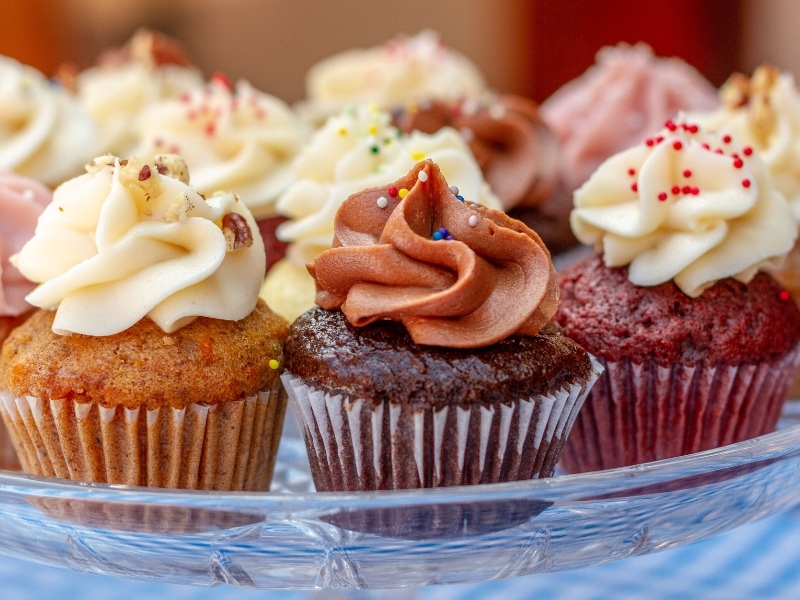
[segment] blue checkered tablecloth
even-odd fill
[[[584,569],[476,584],[411,589],[295,592],[250,590],[223,586],[208,588],[123,579],[38,566],[0,556],[0,597],[16,600],[36,600],[56,597],[60,600],[107,600],[121,598],[132,600],[248,600],[267,597],[271,600],[329,600],[373,598],[387,599],[454,600],[471,599],[496,600],[567,598],[572,600],[701,598],[705,600],[766,599],[776,600],[800,598],[800,508],[732,530],[721,535],[677,548]]]

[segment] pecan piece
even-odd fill
[[[252,232],[248,223],[244,217],[240,214],[235,212],[231,212],[224,215],[222,219],[222,230],[225,236],[229,250],[237,250],[244,247],[250,247],[254,243]]]

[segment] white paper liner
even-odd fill
[[[315,485],[318,491],[346,491],[450,486],[527,479],[552,475],[563,443],[592,385],[603,368],[594,361],[590,380],[571,385],[550,395],[511,400],[495,407],[416,409],[393,403],[374,403],[369,400],[333,395],[304,384],[300,378],[284,372],[282,378],[292,408],[304,434]]]
[[[277,377],[272,388],[245,399],[214,404],[194,403],[180,409],[167,406],[151,410],[144,408],[105,407],[63,399],[46,401],[32,396],[17,397],[6,391],[0,391],[0,411],[24,470],[29,473],[75,480],[156,487],[217,490],[267,490],[271,481],[278,441],[282,428],[287,399]]]
[[[654,362],[635,363],[628,359],[615,362],[602,361],[607,370],[591,391],[566,444],[560,464],[569,473],[593,471],[665,459],[731,444],[774,431],[800,359],[800,346],[775,362],[758,365],[675,365],[670,368],[657,366]]]

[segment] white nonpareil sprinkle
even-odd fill
[[[29,201],[33,200],[35,196],[35,192],[31,189],[25,189],[22,194],[24,199]]]
[[[423,182],[427,181],[428,177],[428,174],[424,171],[419,171],[418,173],[418,177],[419,181]]]
[[[468,220],[468,224],[472,227],[476,226],[478,222],[478,216],[476,215],[471,215]]]
[[[388,199],[382,196],[377,199],[377,206],[382,209],[387,207],[388,205]]]
[[[450,190],[455,196],[459,195],[459,189],[457,186],[453,185],[451,187],[450,185]]]

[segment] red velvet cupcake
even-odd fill
[[[568,472],[597,470],[663,459],[708,449],[773,431],[798,361],[800,312],[784,290],[767,274],[792,247],[797,233],[787,200],[772,185],[763,161],[728,137],[711,136],[693,123],[668,122],[666,128],[645,142],[607,160],[575,195],[571,223],[579,241],[597,246],[599,252],[567,267],[560,275],[561,300],[555,320],[565,333],[598,357],[607,369],[591,392],[567,442],[561,463]]]

